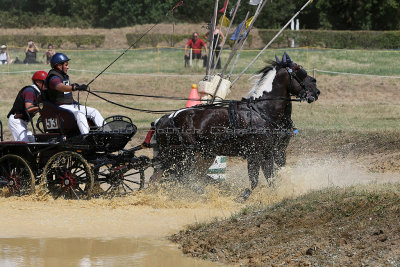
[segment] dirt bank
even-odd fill
[[[399,200],[400,186],[397,184],[390,187],[384,186],[357,187],[344,189],[332,189],[314,192],[298,198],[284,201],[266,208],[247,208],[229,219],[207,225],[195,225],[171,237],[172,240],[181,244],[182,252],[201,258],[247,266],[326,266],[330,265],[339,266],[397,266],[400,262],[400,227],[399,223],[400,215]]]
[[[219,220],[209,224],[194,224],[169,238],[179,244],[184,253],[192,256],[231,264],[247,266],[325,266],[329,265],[344,266],[376,265],[395,266],[400,265],[400,209],[398,204],[400,200],[400,146],[398,140],[398,133],[384,133],[368,134],[337,131],[321,131],[305,130],[301,136],[293,139],[288,151],[288,165],[276,175],[274,187],[269,188],[261,177],[262,186],[253,193],[247,202],[247,206],[238,213],[227,219]]]

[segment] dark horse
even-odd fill
[[[235,156],[242,156],[248,160],[248,168],[252,190],[257,184],[260,166],[268,180],[272,173],[274,160],[279,165],[284,165],[286,160],[285,151],[292,133],[291,110],[291,96],[296,96],[298,100],[304,100],[310,103],[318,99],[319,91],[316,86],[316,80],[307,74],[305,70],[290,60],[289,56],[285,53],[282,61],[277,60],[259,72],[257,81],[246,97],[240,101],[226,101],[220,104],[210,105],[202,105],[180,110],[172,114],[164,116],[154,123],[157,153],[156,158],[160,163],[160,169],[153,175],[152,180],[158,180],[163,175],[175,174],[178,178],[182,178],[189,173],[204,175],[216,155]],[[205,162],[201,167],[199,163],[200,158]]]

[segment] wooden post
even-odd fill
[[[313,77],[316,78],[316,74],[317,72],[316,68],[313,68]]]

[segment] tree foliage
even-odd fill
[[[113,28],[131,26],[138,24],[161,22],[178,22],[201,23],[210,21],[214,8],[214,0],[185,0],[183,6],[175,9],[173,19],[169,11],[176,4],[177,0],[49,0],[0,0],[2,8],[0,12],[0,27],[13,27],[22,28],[38,26],[61,27],[92,27]],[[400,30],[400,0],[314,0],[299,16],[302,29],[354,30]],[[254,26],[261,28],[277,29],[281,27],[305,4],[306,0],[299,1],[293,0],[264,0],[268,2]],[[242,0],[236,22],[243,20],[248,10],[252,16],[256,7],[248,4],[248,0]],[[230,0],[227,14],[234,6],[237,0]],[[220,9],[223,4],[224,0],[219,0]]]

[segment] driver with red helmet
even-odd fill
[[[33,74],[32,78],[33,84],[22,88],[17,95],[12,108],[7,116],[8,120],[8,125],[14,139],[16,141],[34,142],[35,141],[34,137],[32,133],[28,128],[28,124],[31,118],[33,118],[39,109],[38,104],[40,100],[41,91],[45,89],[44,81],[47,76],[47,72],[43,71],[38,71]]]

